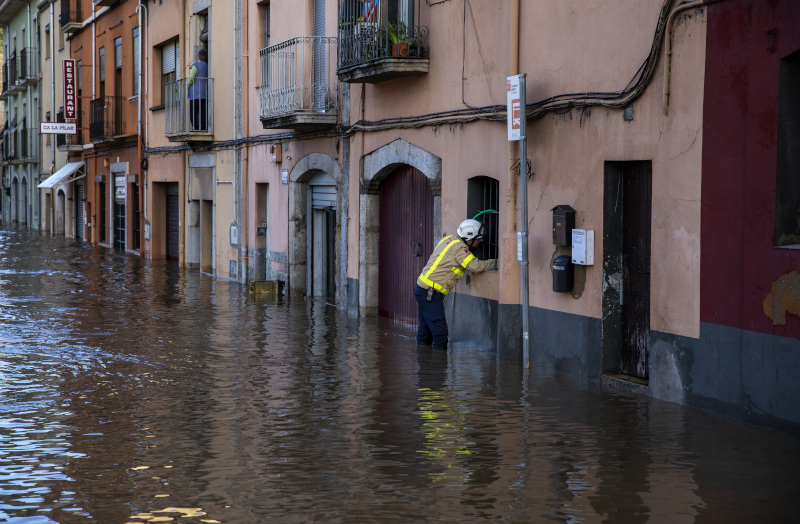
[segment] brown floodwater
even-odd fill
[[[250,300],[245,286],[159,261],[143,261],[132,255],[21,230],[0,231],[0,520],[16,523],[84,523],[445,522],[783,522],[798,521],[800,438],[667,403],[603,390],[600,385],[535,369],[527,376],[518,365],[498,362],[485,351],[455,346],[445,353],[415,347],[413,330],[381,319],[357,319],[316,301],[261,303]]]

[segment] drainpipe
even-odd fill
[[[241,137],[241,99],[242,93],[241,84],[241,64],[238,52],[241,41],[241,26],[242,4],[241,0],[236,0],[234,23],[234,36],[235,40],[234,51],[234,95],[233,100],[234,108],[234,135],[236,142],[234,160],[234,168],[233,209],[234,223],[237,228],[237,266],[239,270],[238,281],[243,283],[242,274],[242,233],[240,211],[240,202],[237,196],[241,194],[241,164],[240,160],[241,148],[239,141]]]
[[[92,16],[91,20],[92,30],[92,64],[91,68],[92,74],[92,78],[91,101],[95,100],[96,96],[96,17],[96,4],[92,1]],[[92,222],[93,240],[95,244],[99,242],[99,235],[97,231],[98,225],[97,214],[100,210],[98,209],[99,197],[99,186],[94,183],[94,201]],[[95,150],[92,155],[93,167],[93,172],[97,175],[98,158]],[[91,104],[90,107],[90,122],[93,115],[91,115]]]
[[[41,226],[38,223],[38,212],[39,205],[37,201],[38,192],[38,175],[34,176],[33,169],[29,163],[26,169],[29,175],[29,181],[28,188],[29,196],[30,220],[27,227],[31,228],[36,217],[37,229]],[[25,52],[30,54],[31,46],[31,34],[33,31],[30,4],[26,2],[27,12],[27,22],[26,41],[24,45],[26,46]],[[32,103],[32,93],[33,89],[30,85],[26,88],[27,92],[27,112],[26,119],[32,127],[34,120],[34,109]],[[41,159],[41,151],[36,153]],[[41,95],[39,98],[39,104],[41,104]],[[28,61],[31,61],[29,56]]]
[[[146,6],[139,0],[136,10],[138,15],[139,35],[139,51],[136,58],[138,66],[138,77],[136,80],[139,87],[137,101],[137,150],[138,154],[140,178],[139,178],[142,189],[139,196],[140,200],[140,209],[143,209],[143,215],[140,219],[140,228],[145,229],[148,223],[147,214],[147,182],[145,174],[142,168],[142,160],[144,156],[144,145],[146,139],[142,132],[142,100],[144,96],[144,87],[142,81],[142,57],[144,46],[144,37],[143,12],[146,12]],[[143,259],[148,250],[142,248],[145,243],[140,240],[140,255]]]
[[[54,4],[50,3],[50,26],[51,30],[50,45],[50,54],[51,58],[50,62],[51,81],[50,85],[51,107],[51,111],[55,114],[55,53],[54,55],[55,48],[54,44],[55,40],[54,11]],[[49,223],[51,236],[54,236],[55,197],[51,195],[50,225]],[[50,173],[53,174],[55,170],[56,158],[56,147],[53,143],[53,139],[51,139],[51,144],[52,160]]]
[[[684,3],[677,6],[670,12],[667,21],[665,33],[665,52],[663,90],[663,109],[665,114],[668,114],[670,93],[669,89],[670,83],[672,44],[671,34],[673,25],[678,14],[686,10],[690,9],[703,7],[724,0],[696,0],[696,1]]]
[[[240,220],[240,233],[239,238],[244,261],[250,261],[249,242],[250,219],[248,215],[248,210],[245,206],[245,196],[250,194],[249,187],[248,159],[249,155],[249,147],[245,146],[240,149],[242,181],[239,194],[240,204],[240,215],[244,216],[244,220]],[[242,6],[241,25],[241,44],[242,54],[241,58],[242,72],[242,107],[249,108],[249,63],[249,35],[247,22],[249,13],[248,2],[244,2]],[[249,111],[245,109],[242,113],[242,120],[243,136],[249,136]],[[248,280],[249,274],[244,273],[240,281],[244,282]],[[249,264],[244,264],[246,268],[249,272]]]

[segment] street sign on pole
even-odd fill
[[[522,127],[520,93],[520,75],[514,75],[507,78],[507,115],[508,141],[520,141],[522,134]]]

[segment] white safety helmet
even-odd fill
[[[476,238],[480,238],[484,236],[484,227],[478,220],[472,219],[467,219],[460,224],[457,230],[458,236],[465,240],[471,240]]]

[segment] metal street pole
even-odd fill
[[[530,362],[529,289],[528,230],[527,195],[527,160],[526,113],[526,74],[518,74],[519,80],[520,130],[520,157],[519,172],[520,178],[521,212],[522,274],[522,314],[523,336],[523,361],[525,368],[529,368]]]

